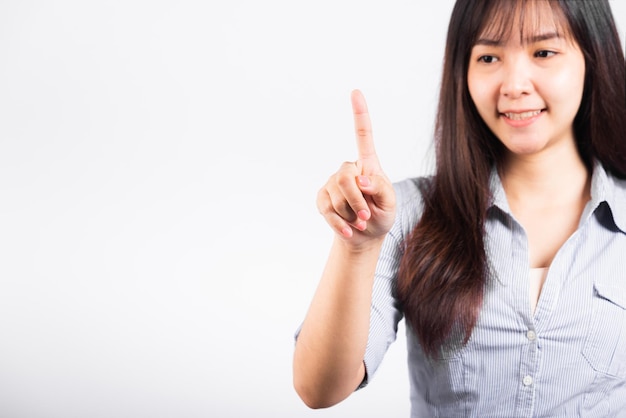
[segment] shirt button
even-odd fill
[[[530,386],[533,382],[533,381],[532,377],[527,375],[527,376],[524,377],[522,383],[523,381],[524,386]]]
[[[536,340],[536,336],[537,338],[535,331],[531,330],[529,330],[526,335],[528,339],[528,340],[532,341]]]

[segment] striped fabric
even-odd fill
[[[435,362],[425,357],[413,332],[407,325],[408,362],[411,390],[412,417],[498,417],[626,417],[626,182],[610,177],[598,163],[592,176],[592,198],[586,207],[577,230],[561,248],[552,262],[534,316],[530,307],[528,251],[525,232],[511,214],[497,172],[492,173],[491,184],[494,200],[486,225],[486,244],[491,271],[479,320],[468,343],[464,346],[442,350],[442,360]],[[412,179],[395,184],[398,203],[396,223],[387,238],[380,255],[374,288],[369,339],[365,359],[367,375],[362,387],[373,377],[388,347],[396,338],[397,326],[402,314],[395,298],[395,283],[403,241],[418,220],[422,209],[418,183],[426,179]]]

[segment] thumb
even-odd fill
[[[383,211],[393,211],[396,201],[393,186],[385,175],[374,175],[368,176],[362,175],[357,178],[359,187],[364,196],[368,196],[375,205],[377,207]]]

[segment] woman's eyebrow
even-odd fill
[[[549,33],[544,33],[533,35],[524,39],[524,43],[529,44],[540,42],[557,38],[562,38],[557,32],[547,32]],[[502,46],[504,43],[502,39],[493,39],[482,37],[476,41],[475,45],[494,46]]]
[[[561,38],[561,36],[556,32],[548,32],[550,33],[546,33],[535,35],[534,35],[525,39],[526,43],[535,43],[548,40],[559,38]]]

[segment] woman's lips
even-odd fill
[[[500,114],[503,120],[509,125],[513,127],[524,127],[530,125],[540,118],[545,109],[540,109],[538,110],[509,111],[501,112]]]

